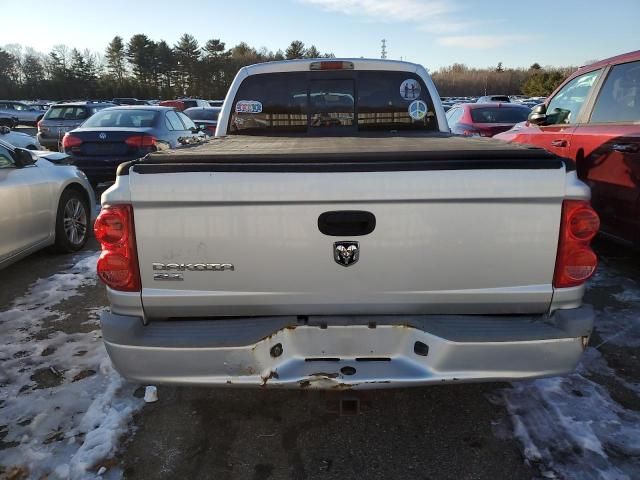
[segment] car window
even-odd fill
[[[173,130],[178,131],[184,130],[184,126],[180,120],[176,112],[174,111],[170,111],[166,113],[165,120],[166,125],[169,130]]]
[[[447,112],[447,120],[449,124],[450,125],[454,124],[459,122],[459,121],[463,115],[464,111],[461,107],[456,107]]]
[[[0,103],[0,107],[1,109],[10,110],[14,110],[13,105],[8,103]]]
[[[85,120],[88,116],[87,108],[83,106],[54,106],[49,109],[45,115],[43,119],[50,120]]]
[[[331,80],[312,80],[310,83],[308,97],[308,105],[310,116],[310,127],[315,128],[338,127],[350,127],[354,125],[355,119],[355,93],[353,80],[348,79],[340,80],[329,79]]]
[[[25,111],[29,110],[29,107],[25,105],[16,103],[14,103],[13,106],[14,109],[20,111]]]
[[[177,112],[177,114],[180,119],[184,125],[186,131],[187,130],[188,130],[197,128],[195,124],[188,116],[181,112]]]
[[[153,127],[158,114],[158,111],[146,110],[141,110],[125,108],[119,109],[105,109],[98,112],[92,116],[83,124],[83,128],[86,127],[111,127],[134,128],[144,128]]]
[[[521,108],[515,107],[511,108],[493,107],[484,107],[482,108],[476,108],[471,110],[471,117],[474,123],[518,123],[527,120],[530,110],[527,108]]]
[[[0,146],[0,168],[7,168],[12,167],[14,166],[14,162],[11,154],[8,149],[1,145]]]
[[[547,124],[568,124],[576,122],[583,105],[601,71],[602,70],[596,70],[576,77],[564,86],[550,101],[547,107]]]
[[[640,61],[623,64],[614,66],[608,76],[600,92],[592,113],[590,123],[603,122],[631,122],[640,121]]]
[[[248,134],[309,133],[328,132],[335,129],[351,129],[355,131],[434,130],[438,129],[434,107],[426,86],[418,75],[409,72],[353,71],[335,72],[328,71],[315,73],[303,72],[274,73],[249,76],[242,82],[232,103],[228,129],[229,134]]]

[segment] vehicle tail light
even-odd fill
[[[480,131],[476,130],[469,129],[465,129],[463,130],[462,131],[462,135],[465,136],[475,137],[480,136]]]
[[[128,146],[136,148],[148,148],[155,147],[157,143],[157,139],[150,135],[136,135],[126,138],[125,142]]]
[[[591,207],[588,201],[578,200],[564,200],[562,208],[562,217],[560,229],[560,234],[553,285],[557,288],[563,288],[581,285],[594,274],[597,266],[597,258],[590,246],[590,242],[597,233],[600,226],[600,221],[598,215]]]
[[[343,61],[322,61],[318,62],[314,62],[310,63],[310,70],[353,70],[354,66],[353,62]]]
[[[95,236],[102,247],[102,252],[98,260],[97,267],[98,276],[106,285],[115,290],[122,291],[140,291],[141,286],[134,229],[133,210],[131,205],[104,206],[96,220],[94,227]]]
[[[62,142],[62,146],[65,152],[68,151],[77,151],[84,141],[78,137],[67,133],[64,136]]]
[[[42,120],[38,120],[40,121],[37,121],[36,126],[39,132],[41,130],[41,126]]]

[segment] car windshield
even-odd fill
[[[97,113],[84,123],[82,127],[120,127],[129,128],[152,127],[158,115],[158,111],[131,109],[106,109]]]
[[[88,111],[86,107],[82,106],[52,106],[47,112],[44,117],[47,120],[85,120],[88,116]]]
[[[524,108],[482,107],[484,108],[475,108],[471,110],[471,116],[474,123],[518,123],[526,120],[530,112],[530,109]]]
[[[217,121],[219,114],[221,109],[217,108],[197,108],[184,111],[192,120],[202,120]]]
[[[432,131],[438,129],[433,102],[425,85],[417,74],[406,72],[382,71],[320,71],[316,72],[295,72],[252,75],[243,81],[234,99],[228,129],[229,134],[253,134],[270,135],[282,133],[317,134],[353,133],[376,130],[385,131],[411,130],[422,131]]]

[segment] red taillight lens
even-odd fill
[[[600,221],[598,215],[590,207],[586,208],[579,206],[568,214],[568,220],[569,232],[573,235],[575,239],[583,241],[590,241],[597,233],[600,226]]]
[[[97,264],[98,276],[106,285],[115,290],[124,291],[140,291],[140,277],[136,249],[132,205],[117,205],[104,207],[96,220],[94,227],[95,237],[102,245],[102,252]]]
[[[37,121],[36,125],[38,130],[42,129],[41,128],[41,124],[42,120],[38,120],[40,121]]]
[[[557,288],[571,287],[580,285],[593,275],[597,266],[597,257],[589,245],[591,240],[596,234],[600,225],[599,218],[587,201],[575,200],[564,200],[563,205],[559,243],[553,285]]]
[[[62,142],[62,146],[65,151],[68,150],[79,147],[83,143],[81,139],[73,135],[67,133],[67,134],[64,135]]]
[[[125,142],[128,146],[136,148],[146,148],[155,147],[157,142],[156,138],[150,135],[136,135],[126,138]]]

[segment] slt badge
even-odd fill
[[[335,262],[344,267],[348,267],[356,263],[359,258],[359,242],[355,241],[342,241],[338,242],[335,242],[333,250]]]

